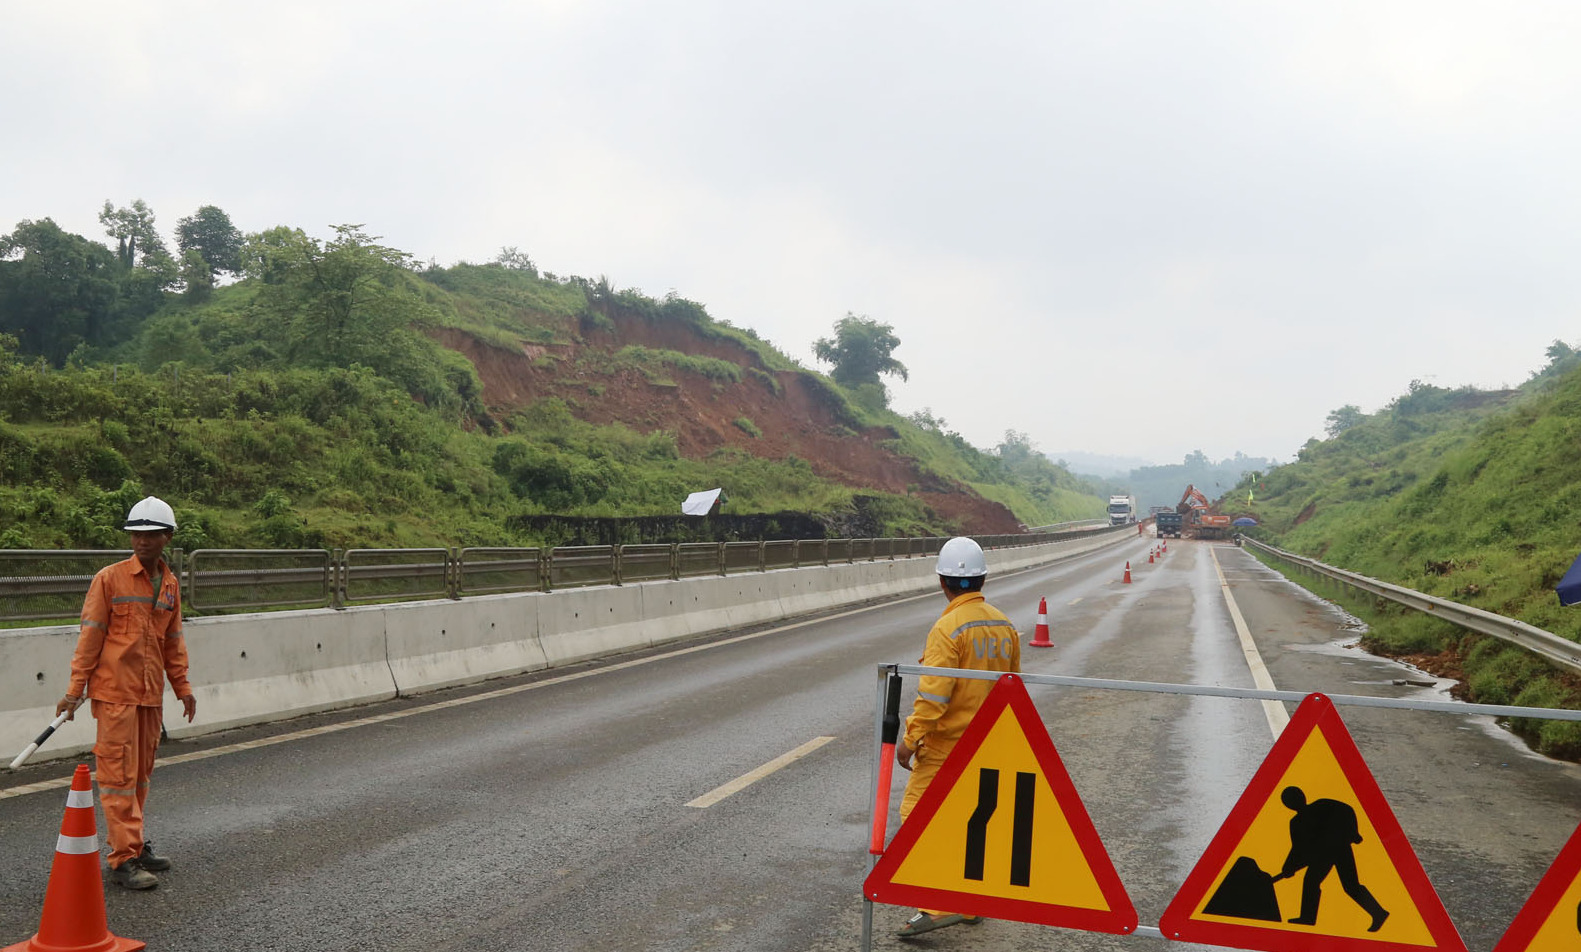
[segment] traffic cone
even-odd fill
[[[1123,584],[1129,584],[1132,582],[1129,561],[1125,562],[1125,568],[1123,580]]]
[[[1033,639],[1029,642],[1029,646],[1036,647],[1050,647],[1054,646],[1049,636],[1049,627],[1047,621],[1046,597],[1040,597],[1040,602],[1038,608],[1036,625]]]
[[[1155,554],[1153,550],[1150,550],[1149,557],[1149,564],[1153,564],[1155,561]]]
[[[5,947],[1,952],[136,952],[145,948],[145,942],[115,936],[108,931],[89,767],[80,763],[76,768],[68,798],[44,901],[39,930],[30,940]]]

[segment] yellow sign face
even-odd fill
[[[1106,911],[1110,908],[1012,711],[1006,707],[892,878],[894,882],[976,894]],[[1027,857],[1024,870],[1017,862],[1019,851]],[[965,873],[981,871],[980,879],[968,879]],[[979,836],[974,829],[974,821],[982,829]]]
[[[1160,928],[1167,939],[1273,952],[1405,952],[1410,949],[1464,952],[1465,947],[1330,699],[1315,693],[1305,699],[1160,920]]]
[[[1135,931],[1138,917],[1019,677],[1009,673],[1001,677],[863,885],[866,896],[875,901],[941,908],[996,918],[1124,934]]]
[[[1296,811],[1280,799],[1288,788],[1300,790],[1307,802],[1303,810],[1320,809],[1330,815],[1316,818],[1348,834],[1347,820],[1353,815],[1357,843],[1349,835],[1329,835],[1308,846],[1310,852],[1317,855],[1314,863],[1273,884],[1282,920],[1298,918],[1303,910],[1303,890],[1307,881],[1328,865],[1327,875],[1321,878],[1313,923],[1259,921],[1259,925],[1287,931],[1373,939],[1430,947],[1433,938],[1367,813],[1357,809],[1358,797],[1321,732],[1314,731],[1276,783],[1274,797],[1264,805],[1232,852],[1233,859],[1216,877],[1211,888],[1196,909],[1196,917],[1227,922],[1245,922],[1245,917],[1216,916],[1206,911],[1241,857],[1251,857],[1264,872],[1278,876],[1290,854],[1307,845],[1293,842],[1292,830],[1301,830]],[[1377,931],[1369,931],[1375,916],[1354,897],[1364,888],[1388,915]],[[1346,870],[1347,855],[1356,875]],[[1311,827],[1329,833],[1317,824]]]

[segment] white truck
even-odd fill
[[[1111,495],[1108,504],[1109,524],[1115,526],[1137,522],[1136,497],[1129,495]]]

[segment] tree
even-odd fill
[[[909,379],[906,367],[893,357],[892,353],[902,342],[894,335],[892,325],[881,323],[864,315],[859,317],[850,312],[834,326],[834,338],[823,338],[814,342],[813,349],[816,358],[833,366],[832,377],[839,384],[852,390],[865,386],[876,386],[883,393],[882,375],[897,375],[904,380]]]
[[[155,228],[154,213],[142,199],[135,199],[131,206],[117,209],[107,199],[98,217],[108,235],[117,240],[117,255],[124,269],[130,269],[150,257],[159,255],[170,256]]]
[[[1346,405],[1328,413],[1325,429],[1328,436],[1334,438],[1364,420],[1365,416],[1357,405]]]
[[[284,329],[288,353],[297,360],[343,366],[358,362],[377,368],[386,366],[401,342],[397,336],[425,306],[410,286],[406,268],[412,256],[399,250],[377,244],[378,237],[365,234],[362,225],[336,225],[336,239],[323,244],[297,229],[281,228],[250,236],[243,253],[249,275],[261,279],[258,302],[273,313],[277,324]]]
[[[43,356],[58,367],[79,344],[98,345],[106,341],[118,298],[115,258],[107,247],[61,230],[50,218],[36,222],[23,220],[12,234],[0,238],[0,332],[12,334],[19,340],[21,352]]]
[[[197,248],[184,249],[180,267],[180,278],[185,290],[186,299],[195,303],[201,303],[211,295],[214,285],[213,273],[209,264]]]
[[[520,251],[515,245],[501,248],[493,263],[498,265],[508,270],[524,272],[534,277],[538,277],[538,270],[527,254]]]
[[[212,273],[240,274],[242,270],[241,252],[243,244],[243,235],[233,224],[227,214],[216,206],[206,205],[201,207],[191,216],[178,220],[176,232],[178,247],[184,259],[188,251],[197,251]]]

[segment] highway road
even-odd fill
[[[852,950],[860,946],[876,664],[915,661],[945,598],[932,594],[485,685],[166,745],[153,783],[151,837],[177,864],[152,893],[107,893],[111,929],[161,950]],[[1161,563],[1147,564],[1148,538],[1089,556],[991,580],[986,594],[1031,636],[1039,596],[1047,596],[1056,648],[1022,648],[1026,672],[1253,688],[1253,677],[1226,602],[1220,571],[1275,686],[1284,690],[1444,699],[1446,690],[1393,683],[1419,674],[1359,651],[1347,619],[1230,545],[1174,540]],[[1491,949],[1581,817],[1581,768],[1535,756],[1484,718],[1346,707],[1343,718],[1470,949]],[[1032,697],[1145,926],[1154,924],[1268,751],[1274,735],[1260,701],[1033,685]],[[59,789],[0,798],[0,945],[34,932],[65,798]],[[1001,921],[947,929],[908,943],[889,936],[911,910],[875,906],[875,949],[1166,949],[1161,938],[1108,936]],[[0,777],[3,788],[70,774],[69,764],[42,764]],[[1119,582],[1124,560],[1132,561],[1133,585]],[[906,776],[896,770],[894,804]]]

